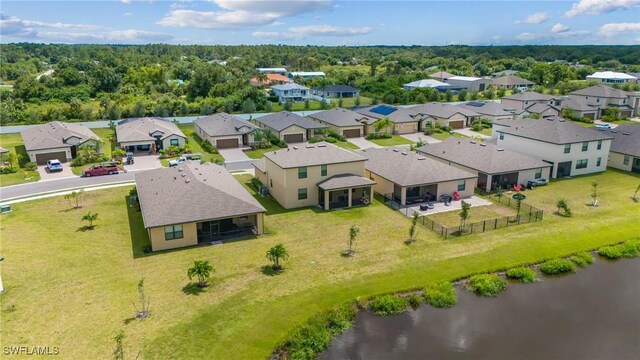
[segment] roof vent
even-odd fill
[[[182,172],[184,170],[180,167],[176,168],[178,169],[178,172]]]
[[[394,148],[393,151],[395,152],[399,152],[399,150]]]
[[[630,133],[628,132],[624,132],[621,134],[626,135],[630,135]]]
[[[184,173],[180,175],[183,177],[186,177],[186,174]]]
[[[189,179],[185,179],[185,183],[189,183],[191,181]]]
[[[479,145],[483,147],[486,147],[488,145],[484,143],[480,143]]]
[[[405,152],[400,153],[403,155],[407,155],[409,153]]]
[[[306,148],[314,148],[314,145],[307,145]]]
[[[617,133],[617,131],[612,129],[611,132],[612,133]]]
[[[471,144],[476,144],[476,141],[472,141],[474,140],[470,141]]]
[[[497,148],[496,150],[500,152],[505,150],[502,148]]]
[[[296,150],[300,149],[296,146],[293,146],[294,151],[295,150]]]
[[[427,158],[425,157],[418,157],[417,160],[424,160]]]
[[[326,147],[326,144],[319,144],[318,147]]]

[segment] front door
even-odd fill
[[[632,168],[632,172],[636,173],[640,173],[640,158],[633,158]]]
[[[567,162],[562,162],[558,163],[557,176],[555,177],[559,178],[569,176],[571,175],[572,164],[571,160]]]

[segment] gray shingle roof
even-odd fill
[[[640,124],[621,124],[614,129],[606,130],[601,130],[593,128],[592,129],[600,133],[604,133],[613,137],[612,143],[609,151],[637,157],[640,157]]]
[[[495,129],[496,131],[517,136],[541,141],[556,144],[563,144],[580,142],[612,139],[612,136],[605,134],[595,132],[587,128],[585,128],[570,121],[559,118],[546,118],[538,120],[531,119],[515,120],[509,120],[500,122],[501,127]]]
[[[569,94],[572,95],[593,96],[597,97],[616,98],[625,98],[629,96],[627,92],[610,87],[601,85],[594,86],[572,92]]]
[[[508,109],[503,105],[499,103],[491,101],[483,102],[477,101],[473,101],[460,105],[461,107],[475,112],[481,115],[496,116],[507,116],[522,113],[522,110],[512,109]]]
[[[257,123],[261,123],[277,131],[281,131],[293,125],[299,126],[305,129],[314,129],[325,128],[327,127],[296,114],[286,111],[279,112],[259,117],[254,119]]]
[[[307,116],[310,118],[319,120],[338,127],[356,126],[375,122],[375,119],[366,116],[354,111],[341,108],[335,108],[318,112]]]
[[[508,86],[525,85],[534,85],[535,83],[531,81],[522,78],[514,75],[504,75],[492,81],[496,85]]]
[[[308,88],[304,86],[294,83],[286,83],[288,84],[277,85],[271,86],[271,89],[282,90],[294,90],[298,89],[303,90],[308,90]]]
[[[582,98],[578,97],[570,97],[568,98],[562,102],[562,106],[563,110],[565,108],[578,111],[594,111],[597,109],[593,107],[592,107],[585,102]]]
[[[514,172],[524,170],[551,167],[551,165],[541,160],[521,153],[506,149],[498,150],[500,149],[497,145],[489,143],[478,142],[468,139],[449,138],[441,142],[427,145],[416,149],[417,152],[425,154],[458,164],[488,174],[497,174]]]
[[[254,125],[244,120],[232,115],[222,112],[224,113],[218,113],[198,119],[193,123],[200,127],[208,136],[219,136],[240,135],[249,133],[255,129]]]
[[[156,139],[150,135],[157,131],[163,132],[162,139],[166,138],[172,135],[176,135],[181,137],[186,138],[183,132],[179,129],[177,125],[169,121],[159,118],[154,118],[149,117],[145,118],[134,118],[121,121],[116,128],[116,134],[118,142],[149,141],[155,141]]]
[[[380,119],[388,118],[393,123],[403,123],[416,122],[417,120],[411,117],[410,111],[406,108],[400,108],[390,105],[383,104],[379,104],[355,109],[356,112],[365,116],[371,120],[366,123],[371,124]],[[394,111],[385,115],[372,111],[377,108],[384,108],[388,110],[395,109]]]
[[[547,110],[551,108],[552,109],[559,111],[557,108],[548,104],[538,103],[534,103],[536,104],[529,105],[525,110],[531,113],[542,113]]]
[[[452,181],[472,178],[476,178],[477,175],[455,167],[450,166],[433,159],[426,158],[418,154],[401,149],[383,148],[371,148],[358,152],[368,158],[365,164],[365,168],[369,171],[390,181],[403,187]]]
[[[464,107],[456,105],[453,105],[436,102],[430,102],[428,103],[414,106],[407,109],[409,113],[413,116],[420,115],[418,114],[428,115],[436,117],[448,119],[458,113],[468,117],[480,116],[480,114],[474,111]]]
[[[87,127],[79,124],[71,123],[66,123],[58,121],[54,121],[49,123],[28,128],[21,132],[26,150],[35,150],[57,148],[70,147],[73,145],[67,142],[69,139],[75,137],[79,139],[78,143],[83,143],[90,139],[100,140],[100,138]]]
[[[524,92],[503,97],[503,99],[515,100],[520,101],[548,101],[554,99],[554,97],[549,95],[539,93],[532,91],[528,91]]]
[[[299,147],[295,146],[273,152],[268,152],[263,155],[282,168],[291,168],[309,166],[315,166],[325,164],[345,163],[350,162],[365,161],[366,158],[353,152],[325,142],[317,143]]]
[[[514,75],[518,73],[520,71],[512,70],[502,70],[504,71],[495,72],[491,74],[495,77],[499,77],[509,75]]]
[[[369,186],[377,184],[376,182],[364,177],[356,175],[350,174],[339,174],[331,177],[317,184],[321,189],[326,190],[332,190],[353,187]]]
[[[224,167],[213,164],[199,164],[190,162],[176,167],[155,169],[135,174],[135,179],[145,228],[193,222],[265,212],[264,207],[255,199],[247,191]]]

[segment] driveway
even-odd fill
[[[158,155],[139,155],[135,154],[134,157],[134,164],[130,165],[124,165],[125,171],[131,171],[146,170],[158,168],[162,167]]]
[[[219,154],[225,159],[225,162],[230,162],[243,161],[252,160],[245,153],[241,148],[231,148],[227,149],[218,149]]]
[[[422,133],[411,133],[413,134],[409,134],[399,135],[402,137],[415,143],[416,143],[421,140],[424,142],[428,144],[437,143],[441,141],[432,137],[425,135]]]
[[[71,169],[70,163],[62,163],[63,171],[50,173],[45,165],[38,165],[38,171],[41,177],[41,181],[48,180],[53,180],[57,179],[75,177]]]
[[[352,143],[362,149],[373,148],[381,148],[383,147],[379,145],[367,140],[363,137],[360,137],[356,138],[349,138],[346,140]]]
[[[466,128],[462,129],[458,129],[452,130],[455,132],[474,139],[478,137],[485,139],[489,138],[491,137],[486,135],[470,130],[469,128]]]

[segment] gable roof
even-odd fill
[[[583,127],[565,119],[554,117],[536,120],[535,119],[509,120],[500,122],[501,127],[494,129],[498,132],[545,142],[556,144],[567,144],[587,141],[606,140],[612,139],[612,136],[594,131]]]
[[[365,169],[392,182],[401,186],[411,186],[459,180],[463,179],[476,178],[477,175],[461,169],[447,165],[441,162],[427,158],[405,149],[379,148],[369,148],[369,149],[357,151],[368,159],[365,165]]]
[[[447,119],[459,113],[467,117],[473,117],[481,115],[474,111],[464,107],[458,105],[454,105],[436,102],[429,102],[429,103],[417,105],[406,109],[414,117],[419,114],[442,118]]]
[[[627,80],[632,80],[637,79],[635,76],[625,73],[609,71],[605,71],[601,72],[596,72],[593,74],[586,76],[587,79],[593,78],[594,79],[604,79]]]
[[[526,107],[526,111],[532,113],[538,113],[540,114],[549,109],[553,109],[557,111],[559,111],[559,109],[555,107],[548,104],[539,103],[535,103]]]
[[[591,129],[614,137],[611,144],[610,151],[636,157],[640,157],[640,125],[626,123],[628,124],[622,124],[613,129],[606,129],[602,130],[594,128]]]
[[[497,77],[499,77],[509,75],[514,75],[518,73],[519,71],[507,69],[502,71],[492,73],[492,76]]]
[[[154,141],[157,139],[150,135],[156,132],[161,132],[162,134],[161,138],[164,139],[172,135],[176,135],[185,139],[186,137],[183,132],[179,129],[177,125],[167,120],[156,118],[147,117],[145,118],[135,118],[124,120],[119,122],[116,128],[116,135],[118,142],[149,141]]]
[[[322,190],[332,190],[353,187],[360,187],[364,186],[375,185],[376,182],[362,176],[355,175],[351,174],[338,174],[324,180],[317,184]]]
[[[355,88],[347,85],[345,85],[339,84],[341,85],[329,85],[318,87],[313,88],[313,90],[316,90],[326,92],[358,92],[358,89]]]
[[[395,123],[405,123],[416,122],[417,120],[412,117],[408,108],[401,108],[390,105],[384,104],[379,104],[355,109],[355,111],[370,118],[372,120],[367,122],[367,124],[371,124],[380,119],[388,118],[390,122]]]
[[[373,123],[378,119],[366,116],[358,112],[341,108],[334,108],[327,110],[321,111],[308,115],[309,118],[316,119],[338,127],[356,126]]]
[[[456,75],[449,73],[445,71],[439,71],[429,75],[429,77],[434,78],[438,78],[447,79],[456,76]]]
[[[274,113],[256,118],[253,120],[277,131],[281,131],[293,125],[296,125],[305,129],[314,129],[325,128],[327,127],[296,114],[286,111],[283,111]]]
[[[534,85],[535,83],[531,81],[522,78],[514,75],[504,75],[492,81],[496,85],[508,86],[525,85]]]
[[[629,96],[629,93],[607,86],[599,85],[594,86],[571,92],[570,95],[591,96],[597,97],[614,98],[625,98]]]
[[[500,103],[495,102],[491,101],[472,101],[459,105],[459,106],[468,110],[473,111],[481,115],[496,116],[511,116],[515,114],[519,114],[523,112],[523,110],[515,109],[506,107]]]
[[[451,85],[443,82],[432,79],[423,79],[421,80],[417,80],[403,85],[404,87],[419,88],[425,88],[446,87],[450,87]]]
[[[87,127],[79,124],[71,123],[66,123],[58,121],[54,121],[49,123],[27,128],[21,132],[26,151],[55,148],[70,147],[73,145],[66,142],[72,138],[77,138],[80,144],[92,139],[97,140],[101,139]]]
[[[507,149],[503,149],[492,143],[481,142],[477,142],[470,139],[448,138],[441,142],[423,146],[416,149],[417,152],[430,155],[437,158],[455,163],[488,174],[498,174],[538,168],[551,167],[552,165],[531,156]]]
[[[200,118],[193,122],[194,124],[199,126],[208,136],[214,136],[241,135],[249,133],[255,129],[254,125],[244,120],[232,115],[223,112]]]
[[[193,222],[265,212],[264,207],[254,198],[245,189],[224,167],[213,164],[199,164],[192,162],[188,162],[175,167],[154,169],[135,174],[135,180],[145,228]]]
[[[532,91],[527,91],[520,93],[511,95],[503,97],[503,99],[522,101],[549,101],[555,98],[552,96]]]
[[[264,153],[264,157],[271,161],[282,168],[294,168],[299,167],[352,162],[364,161],[367,159],[362,156],[353,152],[325,142],[317,143],[299,147],[295,146],[272,152]]]
[[[266,84],[270,84],[274,82],[282,82],[287,83],[291,81],[288,77],[277,73],[270,73],[268,74],[264,74],[266,75],[266,79],[262,81],[257,77],[252,78],[250,81],[255,84],[260,84],[264,85]]]
[[[297,89],[304,90],[308,90],[308,88],[304,86],[292,82],[290,83],[279,85],[275,85],[271,87],[271,89],[278,90],[293,90]]]
[[[587,104],[582,98],[578,97],[574,97],[570,96],[565,100],[563,101],[561,106],[563,109],[565,108],[578,111],[596,111],[597,109]]]

